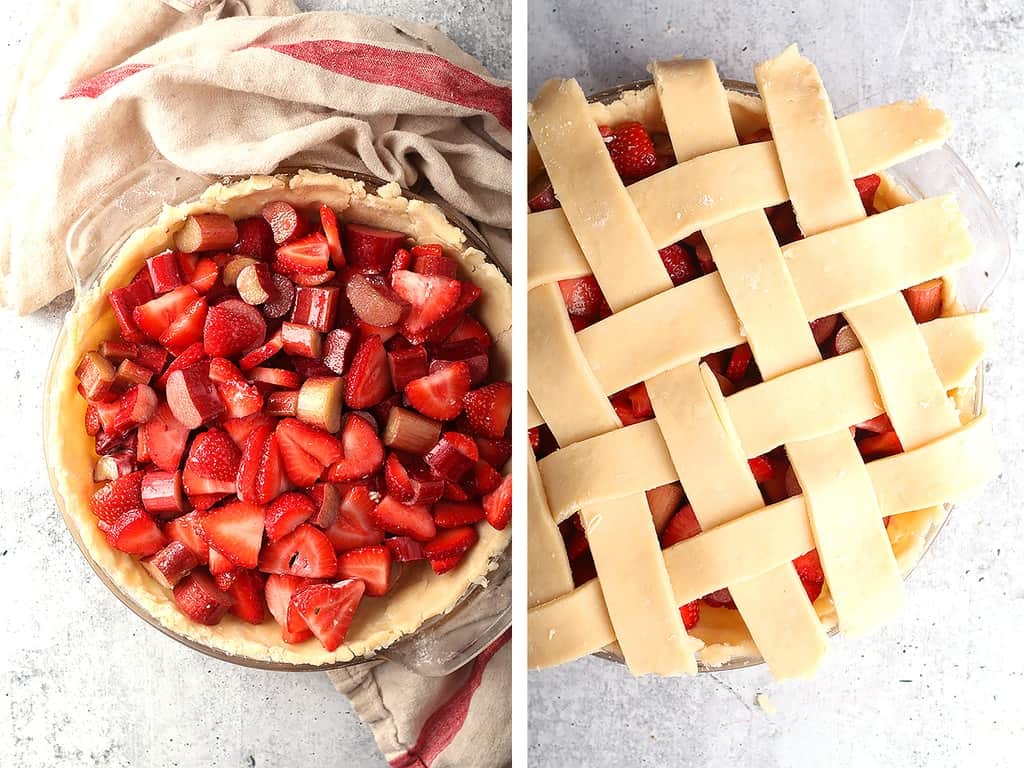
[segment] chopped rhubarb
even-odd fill
[[[340,429],[343,400],[343,380],[339,377],[311,377],[302,383],[298,396],[296,412],[298,420],[333,433]]]
[[[146,511],[158,519],[171,519],[185,513],[188,507],[183,488],[181,471],[152,470],[145,473],[142,479],[141,488],[141,502]]]
[[[268,303],[272,297],[276,297],[279,291],[278,284],[273,278],[266,264],[261,262],[256,262],[244,266],[239,270],[235,282],[235,287],[242,301],[250,305],[262,305]]]
[[[222,214],[208,213],[189,216],[182,227],[175,235],[174,240],[176,249],[184,253],[193,253],[199,251],[228,250],[234,246],[238,237],[238,233],[235,223],[229,216]]]
[[[340,328],[329,331],[323,339],[322,350],[322,361],[324,365],[336,374],[340,376],[345,374],[355,346],[353,342],[354,336],[351,330]]]
[[[155,580],[167,589],[171,589],[183,578],[200,565],[200,561],[190,549],[180,542],[172,540],[157,552],[142,561],[143,565]]]
[[[206,625],[217,625],[234,604],[231,597],[216,587],[211,576],[202,571],[194,570],[186,576],[174,587],[173,594],[179,609],[188,617],[195,622]]]
[[[122,338],[128,342],[140,342],[145,341],[145,336],[136,323],[134,317],[134,310],[153,299],[155,295],[150,280],[135,280],[130,285],[113,290],[108,295],[108,300],[119,325]]]
[[[337,518],[340,506],[341,496],[336,485],[332,483],[319,483],[309,489],[308,494],[314,505],[314,511],[309,521],[321,529],[331,528]]]
[[[96,400],[102,398],[111,388],[116,376],[116,370],[110,362],[97,352],[86,352],[76,370],[76,375],[82,385],[83,395],[90,400]]]
[[[423,549],[423,545],[419,542],[412,538],[407,536],[394,536],[385,540],[385,544],[392,553],[392,557],[395,562],[411,562],[426,559]]]
[[[267,415],[279,418],[290,417],[295,417],[298,412],[298,404],[299,392],[292,390],[285,390],[283,391],[276,391],[268,393],[265,404],[265,411]]]
[[[287,354],[310,358],[320,358],[322,351],[322,338],[320,332],[310,326],[294,323],[286,322],[281,325],[281,332],[283,348]]]
[[[136,384],[126,391],[119,401],[117,415],[114,422],[114,430],[122,434],[146,423],[152,419],[156,412],[159,402],[155,391],[146,384]]]
[[[209,364],[200,363],[185,369],[173,371],[168,379],[166,390],[167,403],[177,421],[189,429],[194,429],[217,418],[224,412],[225,408],[209,375]]]
[[[440,440],[441,422],[400,407],[394,407],[390,411],[382,436],[383,443],[392,449],[406,451],[413,454],[424,455]]]
[[[669,521],[679,508],[684,496],[681,486],[677,483],[671,483],[657,487],[646,492],[647,501],[650,508],[655,529],[660,537]]]
[[[150,280],[156,294],[163,294],[181,286],[183,282],[177,260],[173,252],[167,251],[147,259],[147,264]]]
[[[112,481],[137,471],[136,457],[126,450],[103,455],[99,457],[93,471],[93,481],[98,482]]]
[[[221,279],[223,284],[228,287],[233,287],[238,289],[238,278],[241,272],[247,267],[261,263],[257,259],[246,256],[237,256],[226,263],[221,272]],[[259,301],[247,303],[263,303]],[[245,301],[245,295],[241,296]],[[269,280],[269,271],[267,275]]]
[[[273,242],[279,245],[295,237],[301,236],[306,230],[305,222],[300,218],[295,208],[285,201],[275,201],[264,206],[260,213],[262,217],[269,225],[273,238]]]
[[[428,362],[426,350],[423,346],[411,346],[406,348],[394,349],[388,352],[388,361],[393,385],[396,390],[403,391],[411,381],[428,375]]]
[[[300,287],[295,289],[294,305],[292,310],[291,321],[295,323],[311,326],[321,333],[325,333],[331,330],[337,311],[339,300],[339,289],[334,287]]]
[[[148,368],[130,359],[123,359],[117,367],[114,385],[114,389],[122,392],[126,391],[132,386],[136,384],[143,384],[148,385],[152,380],[154,372]]]
[[[903,291],[904,296],[916,322],[925,323],[940,317],[942,306],[942,294],[943,282],[940,277],[908,288]]]
[[[254,381],[262,383],[269,386],[278,387],[286,389],[297,389],[301,384],[301,378],[298,373],[284,369],[259,366],[249,370],[248,375]]]
[[[238,241],[233,248],[233,252],[245,256],[264,261],[268,259],[273,255],[274,247],[273,231],[264,217],[252,217],[235,222],[238,234]]]
[[[344,229],[344,250],[348,264],[356,270],[365,274],[379,274],[387,272],[397,249],[404,245],[407,236],[400,232],[380,229],[355,223],[347,223]]]
[[[479,457],[478,449],[472,440],[456,432],[445,432],[435,446],[425,455],[424,460],[434,471],[437,475],[453,483],[459,482],[465,474],[471,471]]]
[[[398,324],[408,310],[410,306],[389,288],[371,281],[371,280],[357,272],[352,274],[346,287],[346,294],[353,311],[360,320],[376,327],[390,327]]]

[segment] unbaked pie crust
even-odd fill
[[[52,390],[46,403],[48,431],[45,436],[54,488],[63,500],[64,514],[94,561],[123,593],[166,628],[196,643],[231,655],[267,662],[308,665],[327,665],[369,655],[419,628],[427,620],[451,610],[470,587],[487,583],[487,575],[510,542],[510,528],[499,532],[485,522],[478,524],[479,541],[455,569],[437,577],[425,562],[404,567],[392,591],[385,597],[363,599],[343,645],[328,653],[315,638],[293,645],[282,642],[280,626],[270,618],[257,627],[229,615],[216,626],[199,625],[181,614],[169,592],[152,579],[136,559],[110,547],[97,527],[88,500],[96,486],[91,477],[97,456],[83,425],[86,404],[76,390],[75,368],[82,354],[119,332],[106,298],[109,291],[127,283],[148,257],[172,246],[173,236],[190,214],[222,212],[236,219],[256,215],[268,201],[282,200],[302,208],[325,202],[337,212],[339,219],[406,232],[413,243],[440,243],[459,266],[459,278],[474,282],[483,291],[473,311],[492,336],[492,374],[495,379],[511,380],[511,288],[502,273],[477,249],[467,246],[465,236],[435,205],[405,198],[396,184],[383,185],[374,195],[361,182],[325,173],[300,171],[293,176],[255,176],[229,185],[213,184],[193,202],[165,207],[154,225],[132,233],[99,281],[83,293],[66,319],[62,345],[55,352]]]

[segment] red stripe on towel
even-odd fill
[[[474,693],[481,683],[486,667],[496,652],[509,641],[511,634],[510,628],[478,656],[474,661],[470,675],[464,684],[424,722],[415,745],[404,754],[393,759],[389,764],[394,768],[429,768],[437,757],[450,745],[465,723]]]
[[[511,91],[509,87],[495,85],[439,56],[430,53],[396,50],[370,44],[336,40],[316,40],[292,44],[261,46],[337,73],[367,82],[398,87],[446,102],[489,113],[506,129],[511,130]]]
[[[95,98],[134,74],[149,69],[152,65],[144,63],[135,63],[118,66],[105,71],[74,86],[65,93],[61,98],[68,99],[80,97]]]

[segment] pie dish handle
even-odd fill
[[[100,191],[94,200],[70,226],[65,243],[65,257],[72,279],[76,298],[92,286],[113,259],[129,236],[138,228],[140,221],[155,220],[167,200],[189,200],[197,196],[210,185],[212,177],[204,176],[185,170],[162,158],[155,157]]]
[[[487,585],[475,585],[450,612],[427,621],[414,633],[393,646],[378,652],[377,657],[397,663],[424,677],[439,677],[448,675],[473,660],[512,626],[512,605],[511,546],[494,560],[494,568],[487,576]]]

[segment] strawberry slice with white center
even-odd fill
[[[342,248],[337,217],[333,209],[322,203],[319,210],[321,226],[328,244],[328,248],[331,264],[338,270],[344,268],[346,264]]]
[[[335,552],[330,540],[323,531],[308,524],[304,524],[278,541],[268,544],[263,550],[259,558],[259,570],[268,573],[287,574],[309,578],[330,578],[335,575],[337,567]]]
[[[336,551],[341,552],[356,548],[379,544],[384,540],[384,532],[374,523],[373,514],[376,504],[370,496],[369,491],[364,485],[354,485],[346,493],[340,503],[337,515],[331,526],[327,528],[326,533]]]
[[[385,456],[383,445],[375,429],[368,421],[359,415],[348,414],[342,432],[343,457],[331,465],[328,471],[328,479],[332,482],[342,482],[360,479],[378,471],[382,467]]]
[[[226,416],[231,419],[248,417],[258,413],[263,409],[264,400],[257,387],[242,380],[230,380],[216,384],[217,391],[225,407]]]
[[[337,577],[341,579],[360,579],[365,585],[367,594],[371,596],[384,596],[391,588],[391,566],[392,558],[390,549],[382,544],[350,550],[339,555]]]
[[[141,489],[145,472],[137,471],[116,479],[96,490],[90,500],[90,505],[94,514],[102,521],[109,524],[113,524],[123,515],[131,510],[143,507]]]
[[[478,536],[475,527],[468,525],[440,531],[437,535],[424,545],[424,554],[431,560],[442,560],[453,557],[460,556],[470,549],[476,543]]]
[[[285,471],[289,479],[298,486],[304,488],[313,485],[328,466],[343,458],[345,454],[342,441],[325,431],[292,418],[286,418],[279,423],[276,432]]]
[[[429,506],[416,504],[404,504],[389,496],[385,496],[372,512],[372,519],[378,527],[390,533],[409,536],[418,541],[425,542],[433,539],[436,534],[436,525],[430,513]]]
[[[466,416],[474,433],[495,438],[504,436],[510,418],[512,405],[512,388],[510,382],[495,382],[467,393],[463,399]]]
[[[206,541],[221,554],[231,561],[233,565],[244,568],[255,568],[258,563],[263,536],[265,513],[263,507],[243,501],[235,501],[211,510],[199,518]]]
[[[203,344],[206,354],[217,357],[232,357],[245,353],[258,347],[263,344],[266,336],[266,323],[259,310],[238,299],[228,299],[209,308],[203,332]]]
[[[392,287],[399,297],[411,305],[409,312],[403,323],[403,333],[412,339],[421,335],[449,313],[457,305],[462,290],[460,281],[440,275],[425,275],[407,270],[398,270],[392,277]]]
[[[350,409],[364,409],[380,403],[393,391],[387,355],[380,337],[376,335],[370,335],[363,340],[353,359],[346,378],[345,401]]]
[[[242,620],[254,625],[259,625],[263,623],[265,617],[264,594],[265,585],[263,575],[253,570],[242,570],[234,569],[229,573],[214,577],[215,584],[232,598],[233,602],[231,612]]]
[[[290,492],[281,495],[270,504],[265,513],[266,529],[268,539],[273,542],[279,540],[312,517],[315,511],[313,501],[303,493]]]
[[[483,497],[483,506],[486,518],[492,527],[498,530],[503,530],[510,522],[512,511],[512,480],[511,475],[506,475],[498,488]]]
[[[315,275],[327,271],[330,265],[330,248],[327,238],[321,233],[315,233],[280,246],[277,250],[273,267],[275,272],[286,274]]]
[[[200,298],[191,303],[177,318],[173,320],[159,338],[159,343],[173,354],[179,354],[192,344],[201,340],[203,336],[203,330],[208,311],[207,300]]]
[[[471,387],[471,376],[469,368],[465,362],[458,361],[433,373],[410,382],[404,390],[411,406],[421,413],[431,418],[442,420],[454,419],[462,412],[464,399]]]
[[[221,426],[229,435],[238,447],[242,448],[250,434],[256,429],[263,426],[273,428],[276,424],[276,420],[263,413],[258,413],[246,417],[225,419],[221,422]]]
[[[465,502],[440,501],[433,506],[433,514],[436,525],[440,528],[454,528],[477,523],[485,518],[484,508],[479,503]]]
[[[167,544],[168,540],[154,520],[143,509],[133,509],[123,514],[111,525],[102,524],[107,539],[114,548],[129,554],[143,557],[155,554]]]
[[[188,617],[198,623],[206,625],[217,625],[233,604],[232,598],[217,587],[210,575],[198,570],[190,573],[174,587],[174,597],[179,609]]]
[[[213,428],[197,436],[193,442],[183,473],[183,483],[188,496],[211,494],[227,495],[235,492],[241,454],[237,447],[228,434],[219,429]]]
[[[282,628],[282,636],[286,643],[298,643],[310,638],[312,634],[305,622],[291,606],[291,599],[296,592],[319,583],[313,580],[284,574],[272,574],[267,576],[264,593],[268,610]]]
[[[170,539],[182,543],[196,556],[200,563],[204,564],[208,562],[210,549],[202,534],[202,527],[199,520],[199,513],[191,512],[167,523],[163,529],[166,536]]]
[[[295,594],[292,599],[292,604],[306,622],[310,629],[328,652],[333,652],[343,643],[365,590],[364,582],[357,579],[350,579],[331,585],[323,584],[311,586]]]
[[[243,500],[259,504],[268,504],[275,498],[289,489],[289,485],[275,432],[268,426],[260,426],[249,435],[243,448],[236,481],[237,495]]]

